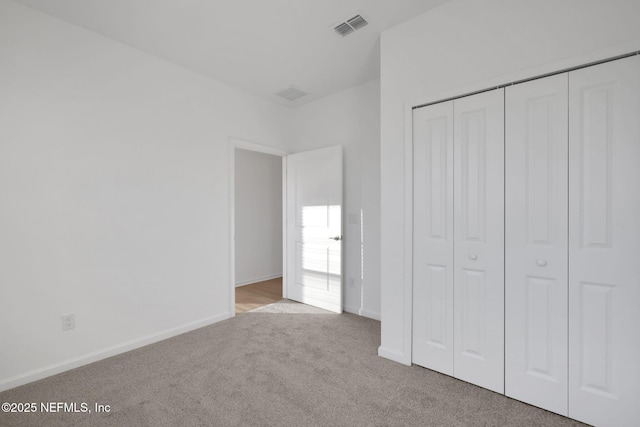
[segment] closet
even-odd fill
[[[413,362],[500,393],[504,390],[504,277],[504,90],[499,89],[415,110],[414,117],[414,258]]]
[[[506,110],[505,217],[505,313],[506,325],[505,391],[507,395],[567,416],[568,298],[568,133],[568,73],[507,87],[505,97]]]
[[[638,425],[640,418],[640,55],[576,71],[570,74],[569,97],[569,151],[569,416],[582,419],[592,424],[617,426]]]
[[[598,426],[632,426],[640,420],[640,56],[632,56],[415,109],[413,116],[413,362],[543,408]]]

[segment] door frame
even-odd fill
[[[282,200],[283,252],[282,256],[283,268],[283,281],[282,288],[283,298],[287,298],[287,259],[286,255],[287,251],[286,208],[287,199],[286,194],[286,179],[287,155],[291,154],[286,151],[261,144],[248,141],[232,137],[228,138],[229,192],[229,282],[228,286],[229,292],[229,317],[235,317],[235,152],[236,148],[277,156],[282,158]]]

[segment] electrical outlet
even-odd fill
[[[73,312],[72,314],[64,315],[61,316],[62,325],[62,329],[63,331],[70,330],[75,328],[75,315]]]

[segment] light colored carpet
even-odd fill
[[[284,298],[283,300],[251,310],[250,313],[267,313],[290,314],[318,314],[335,315],[335,313],[308,305],[295,302]]]
[[[263,309],[239,315],[232,319],[5,392],[0,394],[0,402],[87,402],[92,409],[94,403],[111,405],[111,413],[0,414],[0,426],[151,426],[155,427],[196,426],[577,426],[582,424],[417,366],[407,367],[376,356],[380,335],[380,322],[349,314],[299,314],[283,313],[277,310],[309,310],[304,307],[291,308],[291,302],[280,302]]]

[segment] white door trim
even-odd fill
[[[260,144],[232,137],[228,138],[229,192],[229,281],[228,285],[229,295],[229,317],[235,317],[235,149],[238,148],[278,156],[282,158],[282,185],[283,191],[282,200],[283,248],[283,298],[287,297],[286,253],[287,249],[286,244],[286,170],[286,157],[289,153],[283,150]]]

